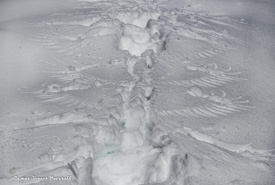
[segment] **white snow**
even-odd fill
[[[0,78],[1,85],[0,134],[0,185],[27,184],[122,185],[253,185],[257,184],[266,185],[274,184],[274,148],[274,105],[275,81],[274,52],[275,47],[274,28],[274,3],[266,1],[187,0],[123,1],[64,0],[57,2],[50,0],[42,0],[37,3],[32,0],[8,1],[0,1]]]

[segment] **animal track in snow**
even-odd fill
[[[22,90],[31,93],[52,105],[67,106],[71,111],[44,118],[32,120],[35,126],[43,128],[56,127],[69,129],[68,134],[72,135],[68,141],[75,145],[65,152],[61,150],[66,146],[42,152],[36,157],[39,162],[45,162],[40,166],[47,169],[46,173],[55,173],[60,168],[75,177],[78,184],[175,184],[184,182],[184,184],[201,184],[200,172],[204,170],[204,164],[216,157],[223,164],[229,165],[236,164],[234,156],[216,148],[212,148],[205,144],[195,131],[175,132],[175,125],[170,125],[161,119],[165,116],[178,116],[184,119],[205,117],[216,118],[240,111],[252,109],[248,102],[240,98],[231,98],[222,91],[218,92],[217,88],[243,80],[231,69],[225,70],[209,60],[230,49],[232,43],[240,43],[238,39],[229,35],[226,31],[222,31],[230,25],[220,17],[210,17],[181,10],[157,9],[153,3],[145,8],[137,8],[135,3],[125,2],[116,3],[112,2],[94,2],[90,4],[85,2],[76,14],[72,15],[73,21],[69,21],[61,15],[56,15],[51,19],[36,24],[36,29],[46,28],[31,36],[35,40],[54,50],[56,54],[52,61],[43,62],[39,67],[56,81],[38,88],[26,88]],[[37,169],[32,167],[31,170],[23,169],[20,173],[24,175]],[[88,13],[86,9],[91,8],[95,18]],[[222,160],[222,154],[232,161],[227,164],[226,158]],[[246,159],[240,158],[240,163],[244,166]],[[222,142],[215,142],[219,147],[224,146]],[[211,28],[211,24],[216,24],[215,28]],[[106,12],[102,9],[106,6]]]

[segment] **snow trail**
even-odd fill
[[[60,107],[61,113],[54,112],[49,115],[34,115],[26,120],[30,127],[7,131],[1,136],[0,143],[6,159],[10,152],[14,155],[4,164],[0,182],[6,184],[55,184],[102,185],[160,185],[223,184],[260,183],[265,177],[267,183],[271,182],[270,175],[274,169],[274,150],[255,149],[250,143],[238,144],[227,142],[185,125],[189,120],[218,119],[244,111],[250,112],[254,107],[245,96],[234,97],[222,88],[247,80],[228,65],[217,64],[213,58],[218,57],[242,44],[242,40],[225,31],[238,29],[239,22],[233,24],[234,18],[223,16],[211,16],[184,8],[165,8],[161,5],[169,2],[141,1],[137,2],[125,1],[84,1],[75,3],[75,11],[55,14],[38,21],[29,21],[29,27],[36,30],[28,36],[30,40],[40,43],[52,50],[55,54],[50,61],[41,62],[37,67],[52,78],[54,82],[46,83],[39,87],[22,87],[21,92],[39,98],[43,103]],[[48,179],[17,180],[13,176],[38,177],[70,177],[65,181],[52,181]],[[21,158],[29,158],[25,161],[20,161]],[[226,172],[227,176],[221,175]]]

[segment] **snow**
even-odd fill
[[[269,185],[275,183],[274,178],[274,108],[275,78],[274,57],[275,42],[274,35],[274,3],[267,1],[186,0],[128,1],[80,1],[64,0],[60,1],[42,0],[38,2],[31,0],[17,1],[0,1],[0,42],[1,76],[0,143],[1,150],[0,169],[0,184],[46,184],[111,185],[221,185],[252,185],[256,184]]]

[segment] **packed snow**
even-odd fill
[[[128,1],[62,0],[58,1],[48,0],[20,0],[8,1],[0,1],[0,75],[1,79],[0,140],[1,153],[0,164],[0,185],[48,185],[53,184],[94,185],[275,185],[275,144],[274,140],[275,80],[275,10],[275,5],[273,1],[235,0],[143,0]]]

